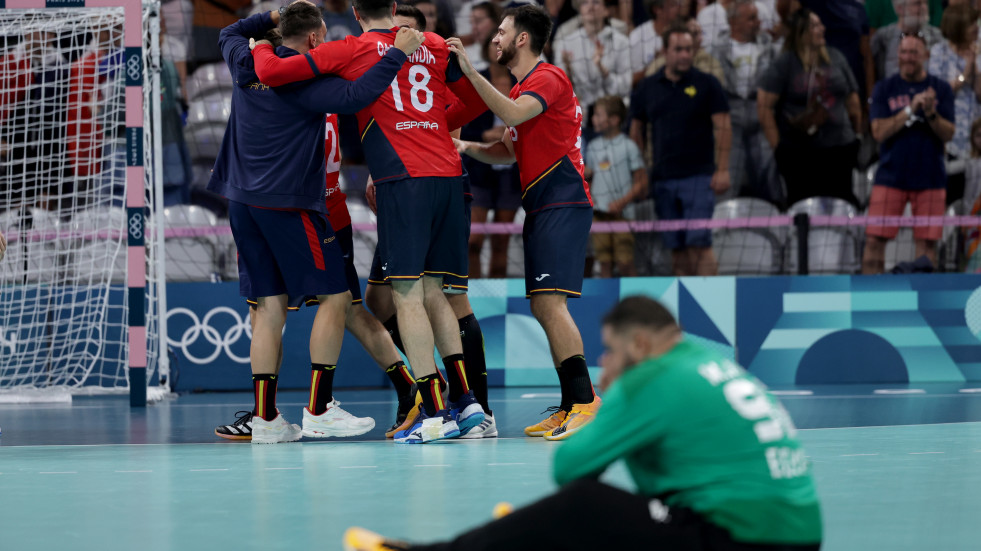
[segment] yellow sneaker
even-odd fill
[[[506,502],[500,502],[495,505],[492,513],[493,519],[497,520],[502,518],[512,513],[514,509],[513,504]]]
[[[406,550],[410,547],[406,543],[386,539],[380,535],[359,527],[351,527],[345,533],[343,537],[343,547],[344,551],[391,551]]]
[[[414,405],[409,410],[404,418],[399,413],[395,423],[385,434],[385,438],[393,438],[395,434],[410,427],[418,414],[422,401],[422,397],[420,393],[416,391]]]
[[[593,401],[588,404],[574,404],[570,412],[561,425],[545,433],[543,437],[547,440],[561,440],[566,438],[573,434],[589,423],[593,420],[602,403],[600,398],[594,395]]]
[[[534,425],[526,427],[524,431],[527,436],[536,437],[544,436],[548,432],[560,426],[566,418],[569,413],[556,407],[552,407],[545,411],[552,411],[557,409],[549,417]]]

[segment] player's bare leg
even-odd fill
[[[530,305],[532,313],[544,329],[559,377],[562,396],[559,410],[540,423],[527,427],[524,432],[531,436],[543,435],[547,439],[564,439],[593,419],[601,400],[594,394],[583,352],[583,345],[581,335],[567,307],[567,298],[566,294],[550,293],[540,293],[532,296]],[[557,426],[551,426],[558,422],[562,422]]]

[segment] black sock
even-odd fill
[[[459,399],[461,395],[469,391],[469,387],[466,378],[466,372],[464,354],[453,354],[442,359],[446,371],[449,384],[449,400],[454,403]]]
[[[383,322],[383,325],[390,335],[393,342],[399,350],[404,355],[406,354],[403,342],[402,341],[398,327],[397,314],[393,314],[389,319]]]
[[[563,389],[563,406],[575,404],[587,404],[593,402],[594,394],[585,359],[583,355],[576,355],[562,361],[559,371],[560,382],[565,381]]]
[[[311,363],[312,373],[310,395],[310,400],[308,408],[314,415],[321,415],[327,410],[327,404],[333,401],[332,393],[332,389],[334,374],[336,369],[336,365]]]
[[[434,416],[436,412],[445,409],[441,392],[439,386],[439,379],[435,374],[415,379],[422,397],[422,404],[428,416]]]
[[[255,406],[255,415],[269,421],[273,420],[278,414],[276,407],[276,396],[278,377],[272,374],[253,374],[252,378],[254,386]]]
[[[409,372],[406,364],[402,361],[398,361],[387,368],[386,373],[394,385],[399,399],[410,394],[412,386],[415,382]]]
[[[487,374],[483,335],[477,319],[473,313],[458,320],[460,329],[466,368],[466,375],[469,388],[473,391],[478,402],[488,415],[492,414],[488,404],[488,391]]]

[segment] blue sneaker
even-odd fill
[[[425,408],[420,407],[419,412],[409,428],[394,434],[394,442],[406,444],[421,444],[443,439],[459,437],[461,433],[459,427],[448,409],[439,410],[433,417],[426,415]]]
[[[459,428],[461,435],[465,435],[471,430],[481,424],[485,419],[485,413],[480,405],[476,400],[472,390],[464,394],[455,402],[450,402],[448,406],[450,414],[455,420]]]

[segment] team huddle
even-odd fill
[[[580,148],[581,110],[566,74],[539,59],[552,24],[540,9],[528,7],[509,11],[495,39],[501,64],[508,65],[519,82],[506,98],[472,68],[461,41],[419,31],[415,13],[388,0],[355,1],[354,11],[365,33],[324,44],[326,28],[317,8],[300,0],[276,12],[258,14],[223,29],[219,43],[235,83],[230,120],[208,189],[228,197],[230,223],[239,253],[240,291],[252,307],[253,338],[250,352],[256,407],[231,424],[216,428],[217,436],[267,443],[363,434],[375,427],[374,419],[352,416],[333,398],[333,379],[346,326],[393,381],[398,397],[397,419],[385,435],[400,443],[424,443],[447,438],[484,438],[498,435],[488,396],[482,334],[466,296],[471,195],[461,153],[488,163],[519,165],[526,216],[524,235],[526,290],[532,312],[546,333],[562,391],[561,401],[544,419],[525,428],[526,435],[561,441],[591,422],[600,404],[588,375],[581,336],[565,302],[580,295],[592,209]],[[356,114],[370,175],[367,197],[378,218],[378,243],[364,302],[354,265],[351,221],[338,183],[339,157],[336,122],[338,114]],[[310,337],[311,389],[301,426],[288,423],[275,404],[286,311],[306,303],[318,307]],[[510,127],[502,141],[487,144],[458,141],[450,133],[490,109]],[[436,347],[445,377],[432,353]]]

